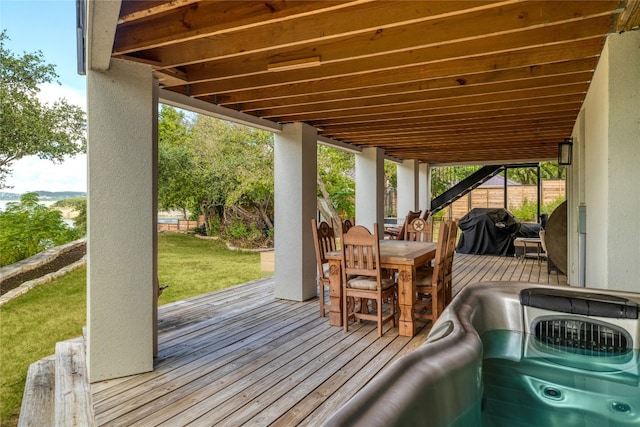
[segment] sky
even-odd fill
[[[54,64],[61,85],[47,85],[41,88],[40,98],[47,103],[62,98],[86,111],[86,78],[77,74],[76,51],[76,0],[0,0],[0,28],[7,31],[9,40],[5,42],[5,47],[16,55],[41,51],[47,64]],[[48,191],[86,191],[86,155],[80,155],[57,164],[31,156],[13,163],[11,176],[5,182],[14,188],[1,190],[18,193],[41,190]]]

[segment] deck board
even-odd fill
[[[237,426],[242,425],[267,426],[318,425],[396,359],[422,345],[430,329],[430,322],[418,321],[416,337],[399,337],[397,328],[385,327],[384,337],[378,338],[376,325],[370,321],[350,325],[349,332],[344,333],[342,328],[329,326],[328,318],[318,318],[318,299],[300,303],[275,299],[272,278],[266,278],[220,291],[159,307],[159,351],[153,372],[91,384],[91,388],[97,424],[102,426],[211,425]],[[548,274],[546,262],[527,258],[480,256],[456,254],[454,268],[454,293],[474,282],[509,280],[566,284],[566,277],[555,272]]]

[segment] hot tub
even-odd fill
[[[326,422],[326,426],[584,426],[640,426],[640,329],[638,319],[639,294],[602,290],[499,282],[470,285],[460,292],[436,323],[423,346],[400,359],[369,384]]]

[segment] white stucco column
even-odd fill
[[[355,155],[356,183],[356,224],[367,227],[371,232],[374,223],[378,224],[379,235],[383,237],[384,229],[384,150],[377,148],[366,148],[360,153]]]
[[[640,264],[638,260],[638,243],[640,236],[637,226],[637,217],[640,207],[637,186],[640,181],[640,120],[638,120],[640,108],[640,31],[630,31],[625,33],[609,35],[601,56],[583,106],[584,113],[585,185],[585,199],[587,208],[586,223],[586,287],[640,291]],[[576,175],[579,171],[573,170],[574,178],[579,179]]]
[[[419,204],[419,163],[415,160],[404,160],[402,163],[397,165],[397,189],[398,193],[397,206],[397,210],[398,218],[401,219],[405,217],[409,211],[417,211]]]
[[[92,382],[145,372],[153,370],[153,357],[156,350],[157,270],[156,227],[157,103],[157,85],[150,66],[126,61],[112,60],[109,71],[87,71],[88,106],[88,260],[87,320],[88,332],[87,358],[89,378]]]
[[[278,298],[303,301],[317,296],[315,253],[311,225],[311,220],[315,218],[317,210],[316,204],[317,190],[317,132],[315,128],[302,123],[294,123],[283,126],[283,132],[275,135],[274,153],[275,187],[275,295]]]
[[[419,189],[419,209],[423,211],[430,210],[431,202],[431,188],[430,165],[427,163],[420,163],[419,166],[418,178],[419,182],[418,191]]]

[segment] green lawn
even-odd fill
[[[16,426],[28,367],[34,361],[54,353],[56,342],[80,336],[86,321],[86,268],[80,268],[50,283],[38,286],[24,295],[0,307],[0,426]],[[158,269],[160,284],[169,286],[158,299],[160,305],[221,289],[269,275],[260,271],[259,254],[228,251],[223,242],[199,239],[189,235],[162,232],[159,236],[159,254]]]

